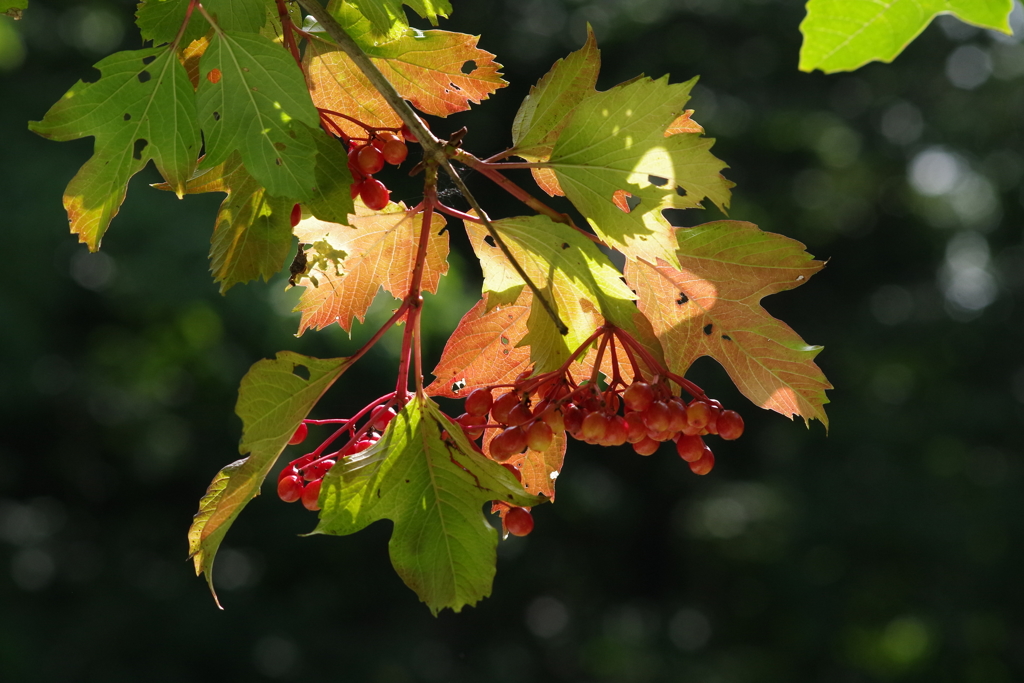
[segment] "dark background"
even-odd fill
[[[231,531],[217,562],[223,613],[185,560],[187,527],[210,477],[236,456],[241,422],[232,415],[238,381],[250,364],[283,348],[325,357],[351,353],[368,331],[294,334],[298,321],[283,279],[237,287],[221,298],[207,271],[206,252],[219,194],[177,199],[146,186],[157,179],[151,168],[136,178],[98,256],[67,235],[62,189],[92,149],[92,140],[53,144],[25,129],[105,53],[140,47],[128,2],[33,3],[23,22],[0,21],[0,226],[5,257],[0,274],[0,680],[9,681],[574,681],[828,682],[905,681],[1000,683],[1024,680],[1022,422],[1024,417],[1022,212],[1024,44],[949,20],[932,26],[895,62],[833,77],[796,71],[802,3],[767,0],[456,1],[455,16],[441,27],[483,35],[481,46],[498,54],[511,85],[470,113],[431,122],[438,133],[469,125],[466,147],[482,156],[505,148],[517,104],[553,61],[581,44],[590,20],[603,50],[602,89],[642,72],[682,80],[702,75],[692,103],[737,184],[731,216],[798,239],[829,265],[806,286],[767,299],[766,307],[824,350],[818,360],[833,384],[830,432],[767,413],[742,400],[716,363],[699,361],[691,376],[747,418],[744,438],[717,447],[718,465],[709,477],[696,477],[668,451],[651,458],[572,443],[556,504],[537,509],[534,534],[502,544],[493,595],[475,607],[434,618],[389,568],[386,522],[349,538],[298,537],[314,525],[311,513],[266,494],[253,502]],[[428,368],[479,289],[479,269],[455,254],[440,299],[429,297]],[[334,387],[319,413],[344,416],[393,385],[393,338]],[[520,210],[471,177],[497,217]],[[402,199],[415,200],[415,188],[395,173],[385,179]],[[712,210],[676,216],[689,226],[719,216]],[[390,309],[379,300],[368,325]]]

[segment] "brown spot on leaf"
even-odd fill
[[[568,243],[564,242],[561,245],[561,249],[567,249],[571,246]]]
[[[282,151],[288,148],[287,147],[284,143],[278,142],[274,142],[273,145],[276,150],[281,151]]]
[[[219,121],[220,120],[220,116],[219,112],[215,111],[212,114],[213,117],[215,121]]]
[[[275,161],[276,165],[281,166],[283,165],[283,162],[281,158],[279,157],[275,159]]]
[[[215,84],[219,82],[222,76],[222,72],[218,69],[214,68],[207,73],[206,78],[211,84]]]
[[[125,113],[123,116],[123,120],[126,121],[132,120],[131,119],[131,117],[130,113]]]

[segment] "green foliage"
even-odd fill
[[[898,0],[882,3],[865,0],[808,0],[807,15],[799,27],[805,38],[800,53],[799,69],[810,72],[817,68],[827,73],[854,70],[872,61],[891,62],[939,14],[951,14],[970,24],[1010,34],[1008,19],[1014,0]]]
[[[213,592],[212,570],[217,551],[226,533],[241,511],[260,491],[261,485],[297,428],[322,396],[349,366],[348,359],[317,359],[282,350],[274,360],[262,360],[254,364],[241,383],[236,411],[243,422],[243,433],[239,451],[247,457],[232,463],[220,471],[210,484],[188,533],[189,556],[193,559],[197,575],[204,572]]]
[[[384,518],[395,522],[389,549],[393,565],[403,580],[435,614],[445,607],[457,611],[489,595],[495,571],[495,552],[498,534],[483,515],[482,504],[495,499],[531,507],[544,499],[527,495],[507,470],[475,451],[461,431],[429,398],[416,397],[402,409],[375,445],[344,460],[326,475],[320,497],[320,522],[313,533],[348,535]]]

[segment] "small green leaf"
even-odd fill
[[[394,569],[435,615],[446,607],[457,612],[489,595],[495,572],[497,533],[484,516],[481,505],[494,499],[520,506],[535,506],[547,499],[526,494],[509,471],[475,451],[459,428],[429,398],[415,396],[391,422],[379,441],[368,449],[339,461],[325,476],[320,497],[320,521],[313,533],[350,535],[381,519],[391,519],[394,524],[389,550]]]
[[[808,72],[819,69],[827,73],[854,70],[871,61],[891,62],[938,14],[951,14],[968,23],[1010,34],[1009,15],[1013,8],[1013,0],[889,0],[883,3],[872,0],[810,0],[807,4],[807,15],[799,27],[805,38],[800,51],[799,69]]]
[[[243,421],[243,435],[238,451],[247,457],[232,463],[220,471],[209,486],[188,533],[189,557],[193,559],[197,575],[204,572],[216,600],[211,573],[216,553],[226,533],[243,508],[257,495],[264,480],[299,425],[319,399],[348,367],[347,358],[317,359],[282,350],[274,360],[262,360],[253,365],[241,382],[236,412]]]
[[[566,195],[589,221],[603,241],[631,257],[660,258],[675,264],[675,247],[671,227],[661,214],[664,208],[689,208],[699,206],[705,197],[723,209],[729,207],[731,183],[719,173],[727,166],[709,152],[714,140],[696,133],[666,134],[669,127],[682,113],[696,79],[680,84],[670,84],[666,76],[656,80],[641,78],[586,98],[576,109],[558,139],[548,162]],[[631,195],[640,203],[628,211],[623,210],[619,192]]]
[[[246,169],[273,195],[311,199],[315,185],[315,147],[310,130],[319,127],[319,115],[310,98],[301,71],[288,52],[265,37],[253,34],[218,32],[201,59],[197,103],[207,151],[202,166],[209,167],[224,162],[233,150],[240,150]]]
[[[184,68],[171,50],[163,47],[115,53],[97,63],[102,78],[93,83],[78,82],[47,113],[41,122],[30,122],[29,129],[53,140],[70,140],[92,135],[96,138],[95,153],[70,182],[64,196],[72,231],[94,251],[98,250],[103,235],[123,201],[130,178],[142,169],[151,158],[172,189],[181,197],[186,182],[194,168],[200,147],[199,129],[196,125],[195,94]]]
[[[344,5],[351,5],[370,22],[374,31],[381,36],[386,36],[409,26],[403,5],[407,5],[417,13],[420,17],[425,18],[435,27],[438,23],[438,17],[447,18],[452,11],[451,4],[446,0],[350,0],[337,4]]]
[[[155,46],[174,41],[187,14],[189,0],[144,0],[138,4],[136,14],[136,23],[144,40],[152,41]],[[187,45],[210,30],[210,25],[200,12],[194,11],[189,19],[189,23],[179,45]]]

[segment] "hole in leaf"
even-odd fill
[[[563,242],[561,245],[561,249],[563,249],[564,250],[569,248],[570,246],[567,242]]]
[[[711,334],[713,329],[713,325],[711,324],[707,324],[703,329],[703,331],[705,335],[709,335]]]
[[[484,237],[484,240],[489,246],[494,247],[496,246],[495,242],[492,236],[488,235]]]
[[[132,120],[131,119],[131,117],[130,113],[125,113],[123,116],[123,120],[126,121]]]
[[[151,74],[147,71],[144,70],[138,73],[137,77],[140,83],[144,83],[148,82],[152,78]]]
[[[682,305],[686,304],[689,300],[687,296],[684,292],[680,292],[679,297],[676,301],[676,305]]]
[[[463,64],[460,71],[464,74],[469,74],[476,70],[477,66],[476,62],[473,60],[469,60]]]
[[[215,68],[209,71],[206,75],[206,79],[212,84],[216,84],[220,81],[222,76],[222,72],[219,69]]]
[[[219,112],[215,111],[212,114],[213,117],[215,121],[219,121],[220,120],[220,116]]]
[[[722,335],[722,339],[726,341],[732,341],[731,337],[728,335]]]
[[[657,176],[649,175],[647,181],[656,186],[665,186],[669,181],[665,178]]]
[[[309,370],[306,366],[297,364],[293,365],[292,372],[294,375],[299,377],[304,380],[308,381],[310,378],[310,374]]]
[[[142,60],[143,65],[147,65],[153,62],[156,58],[156,57],[152,55],[150,56],[144,57]]]
[[[133,158],[136,160],[141,160],[143,151],[148,144],[148,140],[142,138],[135,140],[133,151]]]
[[[98,81],[102,76],[101,72],[97,69],[93,68],[90,68],[86,75],[84,75],[81,79],[83,83],[94,83]]]

